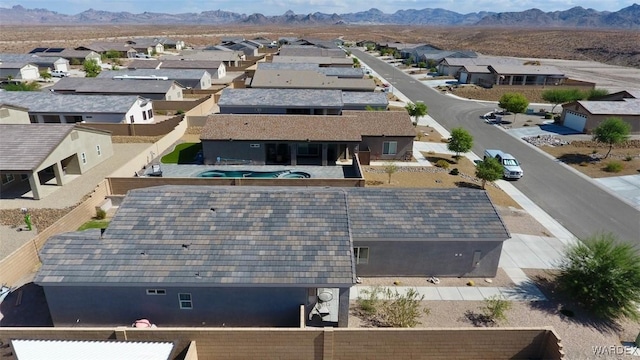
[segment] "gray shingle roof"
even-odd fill
[[[353,61],[351,58],[341,57],[312,56],[283,56],[273,56],[272,62],[277,63],[283,62],[288,63],[315,63],[325,65],[352,65]]]
[[[300,56],[313,57],[317,56],[328,57],[345,57],[345,54],[343,50],[338,48],[328,49],[316,47],[311,45],[307,46],[301,45],[283,45],[280,49],[279,54],[282,56]]]
[[[545,75],[564,76],[563,72],[552,66],[546,66],[524,65],[501,65],[495,64],[490,66],[496,73],[501,74],[511,74],[534,75]]]
[[[297,286],[322,285],[348,286],[354,283],[354,267],[352,253],[352,239],[420,240],[424,241],[451,240],[503,241],[510,236],[485,191],[467,189],[284,188],[272,187],[163,186],[130,191],[101,239],[98,231],[80,232],[57,235],[49,239],[41,253],[43,264],[35,279],[38,284],[54,283],[185,284],[192,286]]]
[[[52,67],[56,61],[61,60],[68,61],[59,57],[40,57],[36,55],[30,54],[18,54],[4,53],[0,53],[0,62],[17,63],[21,63],[25,64],[29,63],[36,64],[40,66],[48,66]]]
[[[389,103],[387,98],[386,93],[380,92],[366,92],[344,91],[342,94],[342,99],[345,106],[350,105],[362,105],[366,106],[369,105],[375,108],[380,107],[386,108]]]
[[[51,237],[42,251],[43,265],[35,281],[39,283],[153,283],[219,286],[269,286],[350,285],[354,283],[352,252],[348,226],[346,196],[343,192],[281,188],[240,188],[193,186],[165,186],[130,191],[101,239],[95,232],[80,240],[74,240],[65,234]]]
[[[30,113],[61,113],[65,114],[82,113],[104,113],[119,114],[128,112],[140,97],[133,95],[116,95],[105,97],[90,95],[70,95],[56,94],[49,92],[29,92],[15,91],[11,92],[5,91],[0,93],[0,102],[13,104],[17,106],[28,108]]]
[[[636,115],[640,115],[640,99],[628,99],[628,98],[621,101],[578,101],[578,103],[584,107],[589,113],[596,115],[626,115],[631,116]]]
[[[37,168],[74,128],[75,124],[0,124],[0,170],[5,171],[30,171]]]
[[[111,93],[128,94],[166,94],[176,82],[171,80],[167,81],[157,80],[140,81],[121,79],[97,78],[80,78],[66,77],[61,79],[49,89],[56,91],[75,91],[79,93],[96,93],[107,94]]]
[[[292,107],[330,107],[341,108],[343,104],[342,97],[342,91],[338,90],[296,89],[259,89],[251,88],[233,89],[227,88],[223,90],[218,103],[219,107],[232,106],[250,107],[250,106],[273,107],[289,106]]]

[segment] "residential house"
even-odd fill
[[[42,57],[31,54],[20,54],[0,53],[0,63],[21,63],[24,65],[29,64],[36,65],[39,71],[48,71],[52,70],[69,71],[69,60],[59,57]]]
[[[490,83],[479,82],[480,85],[559,85],[563,83],[566,77],[562,71],[552,66],[528,65],[505,65],[496,64],[487,66],[494,76],[494,81]]]
[[[295,45],[282,45],[279,51],[279,56],[292,56],[315,57],[339,57],[345,58],[345,52],[341,49],[335,46],[332,48],[323,48],[315,46]]]
[[[439,74],[447,76],[456,76],[463,66],[472,65],[480,66],[499,65],[522,65],[523,62],[519,60],[510,58],[492,57],[487,57],[486,56],[473,58],[457,57],[450,58],[446,57],[437,66]]]
[[[399,160],[410,158],[415,134],[415,130],[407,113],[398,111],[344,111],[341,116],[331,115],[210,115],[200,137],[202,144],[205,164],[217,164],[219,159],[237,159],[255,164],[282,165],[333,165],[339,160],[350,159],[352,155],[360,149],[373,152],[376,159]]]
[[[155,80],[139,81],[127,79],[91,78],[78,78],[66,77],[60,79],[57,83],[50,87],[49,90],[55,92],[63,94],[106,95],[136,95],[145,98],[155,100],[183,100],[182,86],[172,80],[163,80],[159,78]]]
[[[299,40],[297,37],[282,37],[278,38],[278,44],[283,45],[287,45],[295,43]]]
[[[386,109],[388,105],[386,94],[378,92],[343,92],[339,90],[301,89],[287,89],[247,88],[235,89],[227,88],[222,91],[218,104],[221,114],[286,114],[309,115],[339,115],[344,108],[355,110],[365,110],[369,107]]]
[[[88,50],[93,51],[99,54],[105,54],[110,51],[118,52],[120,58],[133,58],[138,51],[125,42],[103,41],[97,41],[87,45],[83,45],[75,48],[75,50],[80,50],[84,51]]]
[[[618,96],[625,96],[625,93],[633,97],[624,97],[619,100],[577,101],[562,105],[563,109],[561,117],[562,124],[567,127],[577,131],[589,133],[603,121],[610,117],[617,117],[631,125],[631,134],[640,134],[640,92],[629,92],[628,91],[612,94],[613,99]]]
[[[446,58],[474,58],[478,56],[478,54],[472,51],[458,51],[436,50],[416,50],[411,53],[417,63],[421,62],[425,62],[429,68],[434,67]]]
[[[152,47],[157,53],[161,53],[168,49],[180,51],[185,47],[185,42],[181,40],[177,40],[163,37],[156,37],[152,38],[136,38],[127,41],[127,44],[133,45],[134,47],[138,46],[143,47]],[[161,47],[157,46],[160,45]]]
[[[85,127],[74,124],[0,124],[0,157],[1,189],[4,194],[15,192],[19,195],[31,191],[31,197],[36,200],[40,199],[52,191],[51,187],[62,186],[76,175],[82,175],[88,170],[112,156],[113,152],[110,132]]]
[[[340,57],[314,56],[273,56],[272,62],[277,63],[309,63],[318,64],[322,67],[353,67],[353,60],[344,56]]]
[[[284,45],[303,46],[311,46],[319,48],[328,49],[339,49],[338,45],[335,40],[327,40],[308,38],[303,38],[293,42],[290,44],[286,44]]]
[[[0,103],[0,124],[29,124],[30,122],[27,108],[13,105],[8,103]]]
[[[0,80],[13,80],[30,81],[37,80],[40,76],[38,66],[29,63],[17,62],[0,62]]]
[[[317,303],[317,294],[325,292],[331,295],[322,318],[329,325],[348,326],[349,289],[355,282],[355,277],[345,195],[341,190],[304,190],[278,188],[185,186],[164,186],[129,191],[103,235],[99,230],[62,234],[50,237],[41,253],[43,264],[34,282],[43,287],[54,325],[63,326],[79,323],[87,325],[127,324],[143,317],[163,325],[234,327],[240,326],[261,327],[267,326],[296,327],[300,325],[300,306],[309,315]]]
[[[256,88],[285,89],[330,89],[347,91],[372,92],[377,87],[373,79],[365,78],[356,79],[350,78],[342,78],[331,76],[327,76],[313,70],[280,70],[272,69],[268,70],[259,68],[255,72],[247,87]]]
[[[251,40],[254,42],[256,42],[262,45],[262,47],[273,48],[277,48],[278,46],[276,41],[263,37],[256,37]]]
[[[220,79],[226,77],[226,67],[223,62],[219,61],[195,60],[133,60],[127,67],[130,69],[182,69],[205,70],[210,73],[213,79]]]
[[[183,50],[180,55],[161,55],[159,59],[162,60],[180,60],[213,61],[219,61],[225,64],[226,67],[236,67],[240,65],[240,62],[246,59],[246,57],[243,52],[226,49],[226,51],[204,50]]]
[[[154,122],[153,110],[151,101],[134,95],[116,95],[105,97],[101,97],[90,95],[64,95],[51,92],[23,92],[19,91],[9,92],[0,92],[0,103],[6,103],[21,107],[28,108],[29,116],[32,123],[76,123],[80,122],[89,123],[97,122],[114,123],[150,123]]]
[[[257,62],[257,70],[311,70],[323,75],[335,77],[343,79],[349,78],[350,79],[363,79],[365,74],[362,68],[344,67],[322,67],[316,63],[296,63],[274,62]]]
[[[207,89],[211,87],[211,82],[212,78],[210,73],[206,70],[190,69],[164,69],[134,69],[114,71],[103,71],[96,77],[101,78],[107,78],[144,80],[144,81],[157,78],[165,78],[168,80],[173,80],[185,88],[202,89]]]
[[[495,80],[495,76],[487,66],[470,65],[466,65],[461,67],[457,74],[458,79],[459,83],[466,84],[492,84]]]
[[[120,360],[134,360],[138,359],[157,360],[163,360],[172,359],[171,354],[175,346],[174,342],[126,341],[120,341],[112,339],[103,341],[95,340],[50,340],[28,339],[14,339],[11,340],[11,347],[17,359],[26,360],[34,360],[44,356],[50,359],[53,359],[62,357],[67,359],[82,358],[98,359],[108,357],[117,358]],[[195,349],[195,342],[192,348]],[[70,338],[65,336],[66,339]]]
[[[377,42],[370,40],[360,40],[362,41],[357,41],[355,44],[357,47],[370,48],[370,47],[374,49],[378,46]]]
[[[102,62],[101,55],[93,51],[89,50],[77,50],[70,48],[47,48],[42,47],[31,50],[30,54],[36,55],[40,57],[59,57],[63,58],[67,60],[71,63],[75,63],[80,64],[86,61],[95,61],[99,66]]]
[[[350,287],[355,284],[356,275],[371,276],[461,276],[486,277],[495,276],[503,242],[510,236],[486,192],[473,189],[409,189],[284,187],[160,186],[129,191],[103,235],[98,229],[55,235],[49,239],[40,254],[43,263],[33,282],[43,287],[54,326],[127,324],[144,317],[164,326],[268,326],[299,327],[302,314],[309,325],[348,327]]]

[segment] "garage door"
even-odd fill
[[[563,125],[566,127],[582,132],[584,129],[586,123],[587,117],[584,115],[569,111],[566,111],[565,117]]]
[[[21,70],[20,75],[23,80],[35,80],[39,78],[39,73],[37,68],[35,67],[26,67]]]
[[[58,70],[65,72],[66,72],[70,71],[68,69],[67,63],[58,63],[60,64],[55,64],[55,69]]]
[[[460,75],[459,82],[465,84],[467,83],[468,73],[464,72],[461,72]]]

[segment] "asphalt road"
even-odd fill
[[[478,102],[460,100],[443,95],[427,87],[396,68],[370,55],[355,49],[350,49],[354,54],[406,96],[414,102],[423,101],[428,107],[428,114],[449,131],[456,127],[464,127],[474,136],[474,146],[472,151],[481,156],[486,148],[497,148],[512,154],[522,163],[525,175],[522,179],[513,182],[514,186],[533,201],[572,233],[579,238],[585,238],[599,232],[610,232],[616,235],[622,240],[640,246],[640,212],[597,186],[535,150],[528,145],[496,127],[485,123],[479,117],[492,109],[497,105]]]

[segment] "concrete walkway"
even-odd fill
[[[514,287],[480,287],[476,286],[456,287],[441,287],[436,285],[424,287],[398,286],[388,287],[397,291],[401,294],[405,294],[410,289],[414,289],[420,295],[424,295],[424,300],[431,301],[436,300],[481,301],[491,297],[497,296],[507,300],[516,301],[547,301],[546,297],[531,283],[526,283],[522,285]],[[356,285],[350,293],[350,300],[356,300],[360,297],[364,298],[368,297],[367,291],[371,291],[374,287],[370,286]]]

